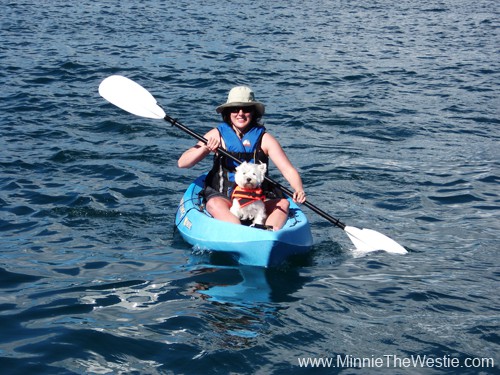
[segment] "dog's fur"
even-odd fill
[[[244,162],[237,167],[236,166],[235,181],[238,186],[244,189],[259,189],[262,183],[263,183],[266,171],[266,164],[255,164]],[[243,207],[240,206],[238,199],[234,198],[232,203],[231,212],[232,213],[241,220],[252,220],[252,224],[257,224],[264,225],[266,217],[265,206],[263,200],[257,200]]]

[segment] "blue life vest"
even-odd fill
[[[245,161],[255,163],[255,160],[257,148],[260,148],[261,139],[265,131],[264,126],[253,126],[248,132],[243,135],[242,139],[240,139],[232,128],[227,123],[221,123],[217,128],[219,131],[224,142],[226,151],[227,151],[241,161]],[[233,170],[239,164],[232,159],[227,159],[224,166],[228,169]]]
[[[225,150],[239,160],[255,163],[265,163],[267,166],[269,160],[266,154],[262,151],[261,146],[262,138],[266,130],[262,125],[254,126],[240,139],[230,125],[224,123],[220,123],[217,128],[224,142]],[[230,196],[232,189],[235,185],[234,180],[234,175],[235,169],[238,163],[222,155],[216,154],[214,158],[214,164],[206,179],[206,185],[210,186],[225,195]]]

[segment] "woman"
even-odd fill
[[[265,112],[265,105],[255,100],[253,91],[249,87],[239,86],[230,90],[226,103],[216,108],[217,113],[222,115],[223,123],[206,133],[207,144],[200,142],[183,153],[178,161],[178,167],[183,168],[192,167],[211,153],[215,153],[213,166],[206,179],[203,193],[207,210],[214,218],[225,221],[240,224],[240,220],[229,211],[232,203],[229,197],[234,185],[234,170],[238,163],[215,152],[221,147],[242,161],[268,164],[269,158],[274,163],[294,190],[293,198],[295,202],[302,203],[306,200],[300,175],[291,163],[279,143],[273,136],[266,132],[264,127],[258,122]],[[289,202],[281,194],[264,185],[268,199],[265,203],[267,215],[266,225],[274,230],[278,230],[284,226],[288,216]]]

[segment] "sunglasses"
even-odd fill
[[[240,111],[240,110],[244,112],[242,113],[250,113],[253,111],[253,107],[249,106],[243,106],[239,107],[233,107],[229,108],[229,112],[232,113],[239,113]]]

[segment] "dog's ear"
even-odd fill
[[[259,163],[258,167],[261,172],[262,170],[262,173],[265,173],[267,169],[267,168],[266,164],[262,164],[264,163],[260,164]]]

